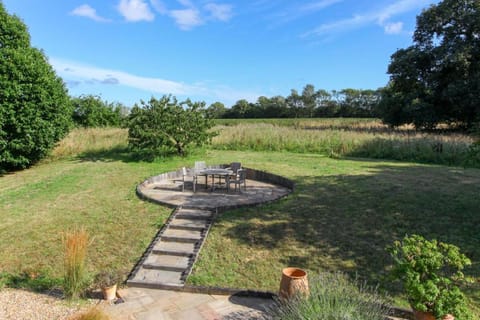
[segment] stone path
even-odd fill
[[[134,286],[151,288],[172,289],[183,286],[204,241],[210,228],[214,214],[213,210],[191,209],[180,207],[176,209],[150,246],[141,262],[134,271],[127,283],[130,286]]]

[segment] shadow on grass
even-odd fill
[[[155,156],[150,153],[143,153],[135,152],[129,149],[128,146],[118,146],[113,148],[109,149],[98,150],[85,152],[77,156],[77,159],[88,162],[94,161],[111,162],[119,161],[127,163],[144,161],[145,162],[152,162],[156,160]]]
[[[392,261],[384,248],[408,234],[419,234],[425,237],[457,245],[474,263],[465,273],[477,278],[477,285],[472,286],[470,296],[480,305],[480,224],[480,175],[478,171],[439,167],[373,165],[369,168],[367,174],[305,177],[293,177],[297,184],[296,192],[286,200],[271,205],[228,212],[219,217],[218,223],[225,225],[224,235],[241,243],[260,250],[275,251],[281,265],[299,266],[315,272],[329,270],[337,270],[358,275],[372,284],[380,283],[382,287],[392,292],[400,290],[387,277],[389,266]]]

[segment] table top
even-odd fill
[[[196,174],[203,174],[212,175],[210,174],[217,175],[229,175],[233,174],[233,171],[228,169],[216,168],[209,168],[201,170]]]

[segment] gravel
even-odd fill
[[[89,302],[80,304],[72,303],[66,301],[58,297],[51,295],[31,292],[17,289],[4,288],[0,290],[0,320],[51,320],[68,319],[73,315],[78,312],[86,309],[96,301],[90,300]]]

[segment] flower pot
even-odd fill
[[[413,309],[414,317],[415,320],[436,320],[436,319],[432,312],[425,312]],[[455,320],[455,318],[454,316],[450,314],[446,314],[440,319],[445,320]]]
[[[116,297],[117,284],[112,285],[114,286],[107,287],[103,287],[102,290],[103,295],[105,300],[114,300]]]
[[[304,270],[297,268],[291,267],[282,269],[282,276],[280,286],[279,295],[281,299],[287,300],[292,297],[299,294],[308,295],[309,293],[307,274]]]
[[[432,312],[426,312],[413,309],[414,319],[417,320],[436,320],[436,319]]]

